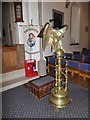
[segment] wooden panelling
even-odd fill
[[[25,58],[24,51],[24,45],[22,44],[18,45],[15,45],[11,47],[2,47],[2,71],[3,73],[6,72],[12,71],[17,69],[24,68],[24,62]]]
[[[3,62],[2,67],[3,71],[7,71],[5,70],[9,69],[10,63],[10,59],[9,55],[10,57],[9,50],[5,48],[5,49],[2,50],[2,64]]]
[[[24,67],[24,60],[25,58],[24,53],[25,55],[24,50],[24,46],[21,45],[20,47],[18,46],[17,45],[18,58],[18,65],[20,68]]]
[[[17,48],[15,46],[12,50],[12,47],[9,52],[10,56],[10,66],[13,67],[17,67],[18,66],[17,53]]]

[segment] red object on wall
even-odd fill
[[[25,68],[25,75],[28,77],[33,77],[38,75],[38,73],[39,72],[35,71],[36,65],[36,60],[34,59],[28,59],[30,60],[25,60],[24,64]]]

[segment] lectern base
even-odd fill
[[[52,104],[53,105],[58,108],[62,108],[67,106],[71,101],[71,99],[69,95],[68,96],[68,91],[60,90],[59,89],[57,93],[57,87],[55,87],[51,90],[51,94],[49,96],[49,100]]]

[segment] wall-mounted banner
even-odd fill
[[[26,25],[28,26],[24,26],[24,35],[25,47],[25,51],[29,53],[33,53],[39,51],[39,41],[40,39],[36,36],[38,35],[39,27],[38,26],[30,25]]]

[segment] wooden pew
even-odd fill
[[[85,87],[90,88],[90,64],[86,63],[80,63],[79,71],[78,84],[79,84]]]

